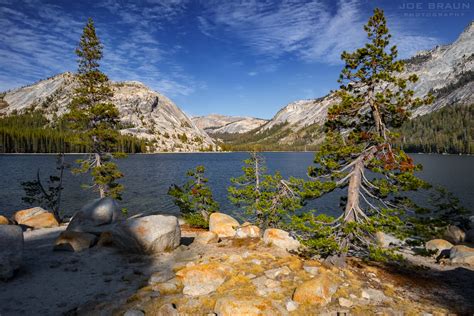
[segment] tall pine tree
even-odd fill
[[[407,88],[407,84],[417,82],[415,74],[404,78],[399,74],[404,70],[404,62],[397,59],[397,48],[393,46],[389,48],[390,37],[383,11],[376,8],[364,28],[368,36],[368,44],[351,53],[343,52],[341,57],[345,62],[339,81],[341,85],[338,94],[340,102],[329,109],[325,142],[315,156],[316,166],[310,167],[309,175],[317,180],[332,183],[329,192],[337,188],[347,191],[341,205],[343,205],[342,215],[334,221],[317,221],[318,225],[331,226],[332,240],[337,242],[340,253],[344,254],[349,250],[361,254],[370,254],[370,250],[376,249],[375,231],[387,231],[399,234],[406,226],[403,220],[417,208],[406,196],[407,192],[428,187],[428,184],[416,177],[414,172],[420,169],[404,151],[391,146],[398,136],[391,130],[398,127],[409,118],[411,109],[422,104],[428,104],[432,98],[421,99],[413,97],[413,91]]]
[[[117,107],[109,101],[113,95],[108,78],[99,68],[99,62],[103,55],[103,47],[97,36],[94,25],[93,20],[89,19],[83,31],[76,53],[78,57],[78,86],[75,90],[75,95],[69,107],[69,111],[65,117],[70,128],[77,132],[76,142],[85,145],[92,150],[88,158],[79,161],[80,165],[75,172],[91,172],[94,182],[93,186],[97,188],[101,197],[109,196],[120,199],[123,186],[116,181],[124,176],[112,160],[113,157],[120,157],[124,155],[117,152],[119,133],[118,129],[119,119],[119,113]]]

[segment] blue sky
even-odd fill
[[[294,0],[282,1],[220,0],[80,0],[0,0],[0,91],[31,83],[64,71],[75,71],[77,66],[74,51],[87,18],[92,17],[95,21],[98,34],[105,47],[102,69],[114,80],[138,80],[169,97],[191,116],[215,113],[271,118],[281,107],[292,101],[323,96],[338,86],[336,80],[341,69],[340,52],[362,46],[366,38],[362,26],[376,6],[385,10],[394,43],[398,45],[401,57],[411,56],[417,51],[454,41],[472,19],[474,6],[473,1],[419,1],[414,2],[381,0],[307,1]],[[432,2],[442,3],[433,9]]]

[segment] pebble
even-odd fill
[[[315,274],[316,276],[319,272],[319,268],[314,266],[304,266],[303,269],[308,273],[314,276]]]
[[[341,296],[338,300],[340,306],[343,307],[350,307],[354,304],[353,303],[352,301],[342,297]]]
[[[286,307],[287,311],[291,312],[297,310],[299,305],[299,304],[293,301],[294,300],[290,300],[286,303]]]
[[[257,259],[252,259],[251,262],[252,263],[256,265],[261,265],[262,261],[261,263],[261,260]]]

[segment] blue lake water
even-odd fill
[[[198,154],[169,154],[133,155],[118,161],[119,166],[126,176],[122,182],[126,188],[121,205],[129,210],[129,214],[145,213],[149,214],[156,213],[177,214],[178,209],[167,194],[167,190],[172,183],[182,184],[186,179],[185,174],[187,170],[201,164],[206,167],[206,174],[216,199],[221,204],[221,211],[236,214],[240,212],[227,201],[227,188],[230,184],[229,179],[240,175],[244,159],[248,157],[248,153],[200,153]],[[28,206],[20,199],[25,195],[20,182],[35,179],[38,167],[44,179],[55,171],[55,155],[0,155],[0,213],[9,216],[14,212]],[[433,184],[441,185],[455,193],[465,207],[474,210],[474,156],[412,154],[415,161],[424,165],[424,170],[418,175]],[[283,153],[264,153],[269,172],[280,171],[284,177],[305,177],[307,168],[312,162],[314,154],[309,152],[287,152]],[[90,190],[84,190],[80,185],[91,180],[85,175],[76,175],[66,172],[64,182],[63,209],[66,214],[71,214],[80,209],[85,202],[96,197],[97,193]],[[336,192],[309,203],[308,207],[334,215],[338,212],[339,200]],[[66,160],[72,163],[81,155],[67,155]]]

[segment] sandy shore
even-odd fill
[[[65,227],[43,229],[24,232],[25,245],[22,266],[15,277],[9,281],[0,284],[0,316],[17,315],[55,315],[80,313],[81,308],[106,304],[120,305],[141,286],[145,284],[150,274],[160,268],[162,261],[173,255],[165,253],[159,257],[136,256],[122,253],[113,248],[105,247],[95,247],[78,253],[62,251],[53,251],[54,241]]]

